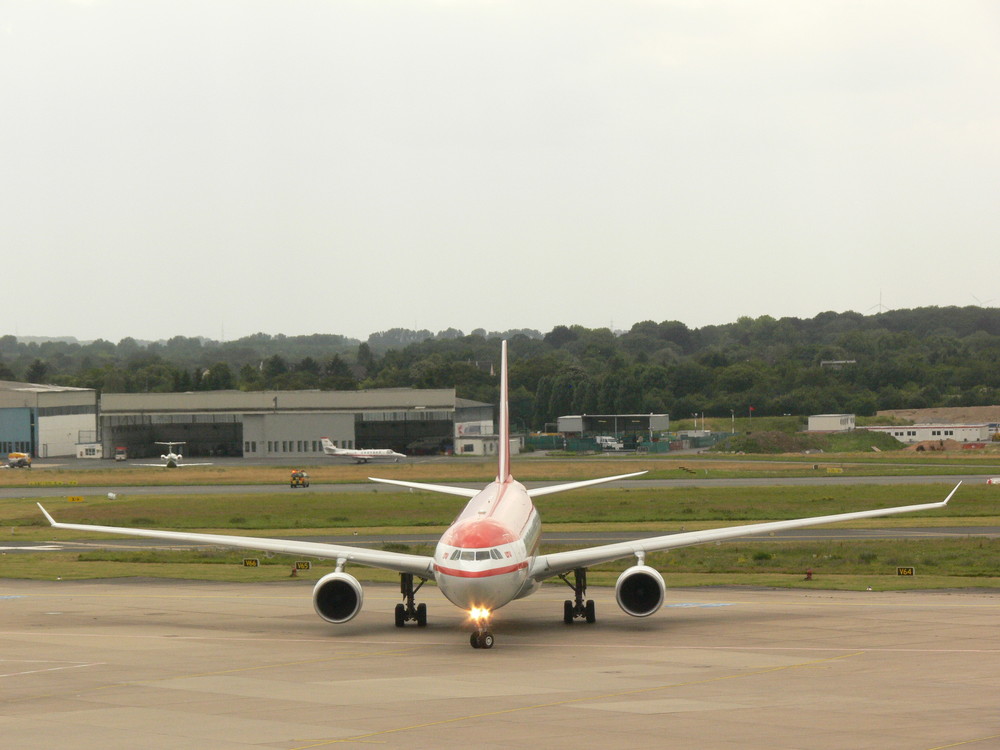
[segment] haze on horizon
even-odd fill
[[[1000,238],[1000,6],[972,0],[951,3],[634,0],[619,3],[458,0],[363,2],[43,0],[0,4],[0,143],[1,335],[157,340],[179,335],[231,340],[258,332],[293,335],[328,332],[361,339],[387,329],[488,331],[573,325],[627,329],[641,320],[678,320],[693,328],[761,316],[810,318],[821,312],[999,304]]]

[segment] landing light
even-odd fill
[[[478,622],[482,620],[488,620],[491,613],[489,609],[477,607],[472,607],[469,612],[470,613],[470,617],[473,621]]]

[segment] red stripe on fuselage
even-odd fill
[[[465,570],[450,568],[446,568],[439,564],[435,564],[434,568],[436,572],[446,575],[463,578],[483,578],[509,574],[528,567],[527,561],[512,565],[499,568],[493,568],[482,570]]]

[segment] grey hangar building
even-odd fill
[[[184,442],[185,456],[281,457],[304,458],[323,455],[320,438],[327,437],[341,448],[388,448],[409,454],[436,453],[449,446],[459,424],[494,420],[494,405],[457,398],[454,389],[395,388],[354,391],[206,391],[175,393],[103,393],[99,398],[94,390],[18,383],[0,383],[0,444],[16,445],[38,458],[65,456],[109,458],[122,446],[130,457],[153,457],[163,451],[155,442]],[[73,414],[55,421],[64,411]],[[59,430],[47,428],[46,421]]]

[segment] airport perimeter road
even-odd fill
[[[618,611],[611,590],[597,589],[598,623],[561,624],[563,587],[550,587],[495,614],[496,647],[491,650],[470,649],[464,616],[430,588],[421,591],[430,611],[428,627],[396,629],[391,622],[398,586],[367,586],[364,611],[346,626],[327,625],[312,612],[309,583],[233,584],[132,580],[117,582],[0,582],[0,728],[4,750],[66,747],[81,750],[116,748],[247,750],[301,750],[334,746],[484,750],[526,748],[628,750],[646,747],[705,748],[709,750],[937,750],[944,747],[993,748],[1000,746],[1000,631],[1000,593],[860,593],[716,589],[669,591],[667,606],[651,618],[633,619]]]
[[[105,496],[110,492],[123,497],[133,495],[246,494],[253,494],[289,491],[299,494],[341,492],[372,492],[377,493],[404,492],[408,490],[373,483],[329,484],[313,484],[307,488],[290,489],[287,482],[264,485],[130,486],[58,486],[0,487],[0,498],[29,498],[64,497],[68,495],[92,496]],[[868,484],[878,485],[937,484],[953,487],[960,481],[969,484],[985,483],[987,477],[983,475],[961,475],[949,476],[932,475],[928,476],[832,476],[793,478],[698,478],[655,480],[625,480],[601,485],[608,488],[639,488],[732,487],[847,485]],[[527,488],[545,486],[558,482],[523,482]],[[451,482],[454,486],[480,487],[484,484]]]

